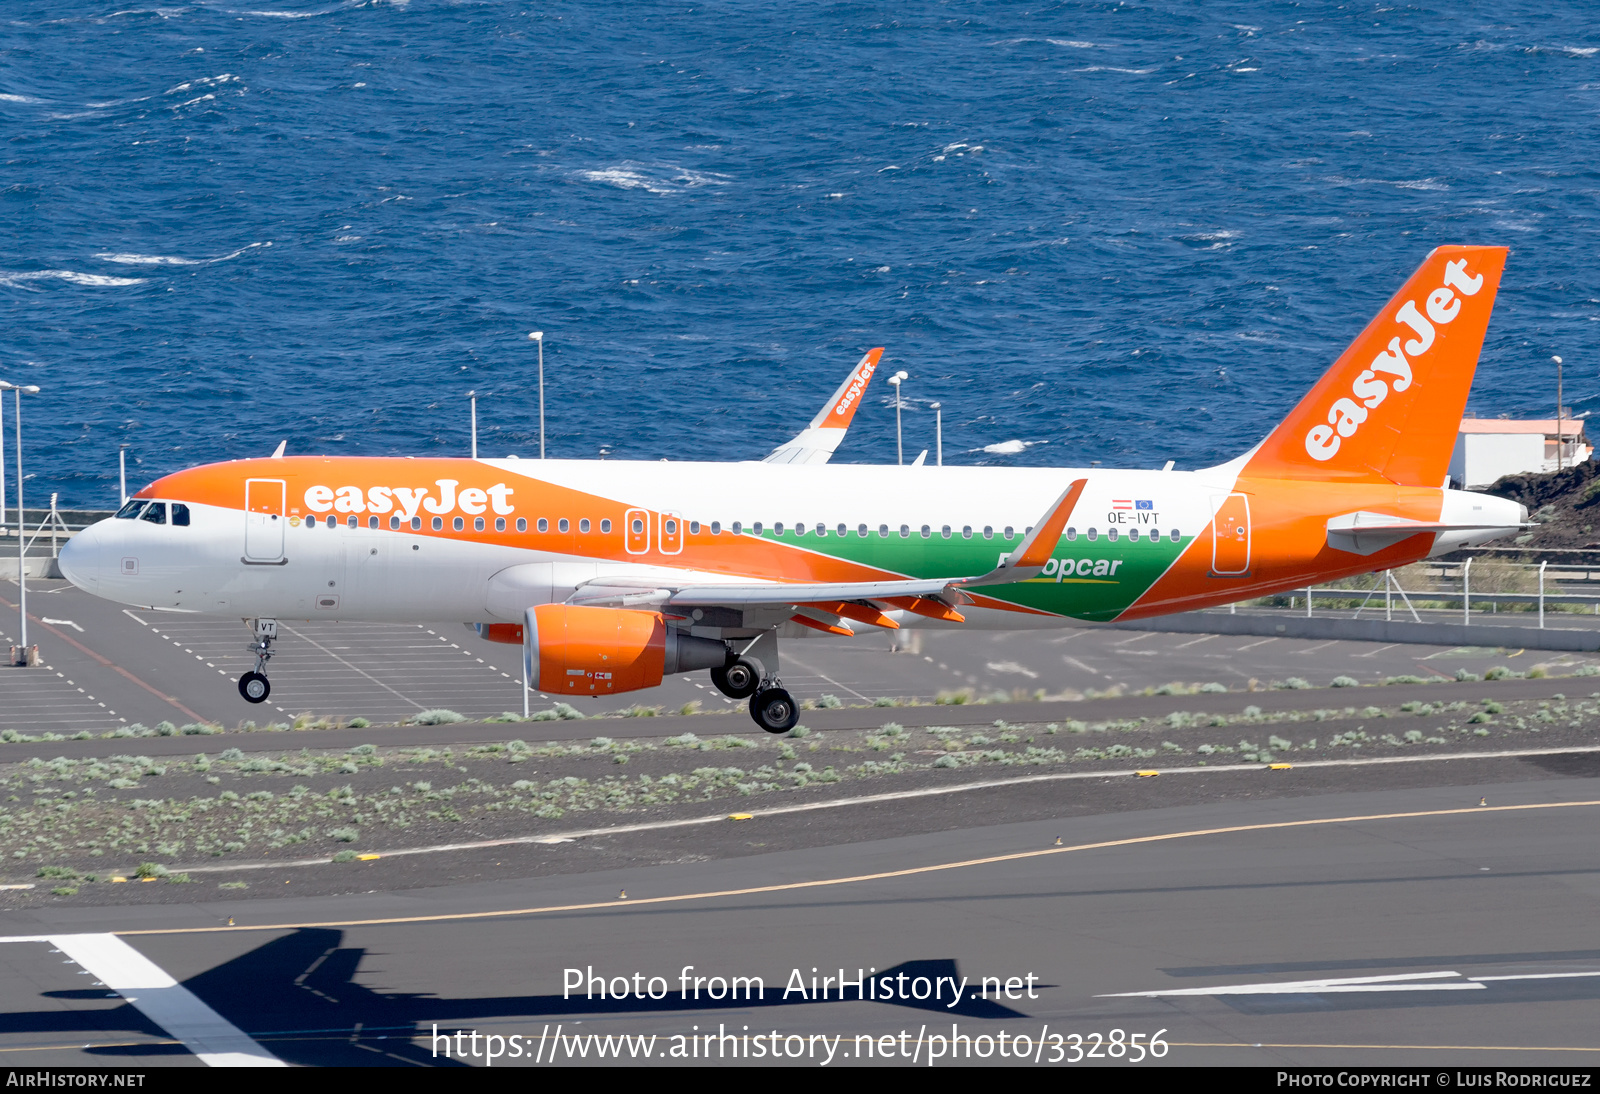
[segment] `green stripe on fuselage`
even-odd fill
[[[1074,540],[1062,539],[1057,545],[1049,575],[1022,582],[983,587],[982,595],[1022,606],[1089,621],[1107,621],[1117,616],[1148,590],[1182,553],[1192,536],[1174,543],[1170,538],[1112,541],[1103,537],[1092,541],[1081,535]],[[926,540],[915,529],[907,539],[895,532],[883,539],[874,531],[867,536],[827,534],[821,536],[810,530],[799,537],[789,528],[780,536],[768,528],[761,538],[920,579],[981,575],[995,569],[1001,555],[1018,549],[1022,538],[965,538],[955,531],[947,540],[937,530]],[[1058,568],[1071,565],[1072,573],[1057,580]]]

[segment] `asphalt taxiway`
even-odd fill
[[[0,731],[104,734],[126,725],[288,723],[298,716],[394,724],[441,707],[474,720],[523,709],[519,648],[484,642],[462,626],[281,621],[281,636],[269,669],[274,691],[266,703],[252,706],[239,696],[234,682],[255,664],[247,629],[239,620],[129,609],[90,596],[61,581],[30,581],[30,641],[39,644],[44,665],[29,669],[0,668]],[[818,700],[829,694],[848,706],[946,696],[1076,699],[1178,683],[1220,685],[1236,692],[1297,678],[1323,687],[1339,675],[1370,684],[1401,674],[1444,680],[1463,668],[1479,673],[1500,664],[1524,670],[1540,663],[1559,673],[1600,661],[1595,655],[1515,649],[1129,631],[1083,626],[1054,631],[1000,632],[913,630],[784,643],[781,678],[798,700]],[[657,690],[572,702],[590,716],[645,705],[669,714],[685,709],[740,711],[744,704],[726,699],[699,673],[668,678]],[[17,641],[16,586],[0,580],[0,646]],[[549,709],[558,697],[530,694],[531,710]]]

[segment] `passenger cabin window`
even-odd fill
[[[526,518],[517,518],[516,525],[516,530],[519,532],[526,532],[527,528],[527,523]]]
[[[1008,541],[1016,537],[1012,526],[1006,526],[1003,531],[1003,538]]]
[[[401,517],[398,515],[391,515],[389,522],[389,526],[390,530],[399,530],[401,523]]]
[[[157,524],[167,524],[167,508],[165,502],[155,501],[150,503],[141,516],[141,520]]]
[[[439,531],[443,529],[443,518],[439,516],[432,517],[432,529],[435,531]]]
[[[358,527],[358,517],[353,514],[347,517],[347,527],[354,529]]]
[[[888,538],[890,534],[889,526],[885,524],[880,524],[878,534],[880,538]]]
[[[1115,526],[1108,530],[1107,535],[1108,539],[1115,542],[1118,538],[1118,530]]]
[[[581,518],[579,524],[579,531],[583,533],[588,533],[591,529],[591,524],[589,518]]]
[[[549,528],[549,523],[547,518],[539,518],[537,521],[537,530],[542,533],[548,532]]]
[[[900,538],[909,538],[910,534],[910,527],[907,525],[900,525]]]
[[[711,535],[720,535],[722,529],[720,521],[712,521],[710,527]]]
[[[1065,537],[1070,541],[1077,539],[1077,530],[1073,527],[1069,526],[1066,530]]]
[[[992,539],[994,534],[992,526],[984,526],[982,535],[986,539]],[[1069,529],[1069,538],[1073,537],[1074,533]]]
[[[369,516],[368,519],[367,525],[369,529],[374,530],[379,529],[379,518],[376,516]]]
[[[1090,527],[1087,531],[1087,538],[1092,541],[1097,539],[1098,534],[1096,529],[1094,527]]]
[[[752,526],[752,531],[757,536],[761,536],[763,533],[763,522],[755,522]]]
[[[971,539],[973,534],[973,530],[971,526],[964,526],[962,530],[962,537],[965,539]]]
[[[474,530],[478,532],[485,531],[486,526],[484,517],[474,517]]]
[[[1138,528],[1129,529],[1128,538],[1132,541],[1138,541],[1140,538],[1140,533]]]
[[[498,532],[502,532],[506,531],[507,525],[504,517],[497,517],[495,523],[495,530]]]
[[[866,538],[869,534],[868,526],[865,523],[858,525],[857,534],[859,538]]]
[[[608,519],[603,519],[600,525],[600,529],[603,534],[609,534],[612,529],[612,522]]]
[[[701,534],[701,526],[699,521],[691,521],[689,524],[689,535],[697,535]]]
[[[175,526],[190,526],[190,513],[189,508],[186,504],[178,503],[171,503],[171,524]]]
[[[114,516],[118,519],[136,519],[149,502],[144,499],[131,499],[124,504]]]
[[[731,526],[731,532],[735,535],[740,535],[743,531],[743,526],[741,521],[735,521]]]
[[[560,518],[558,522],[558,528],[560,532],[565,533],[570,532],[570,523],[568,518]]]
[[[1175,528],[1170,531],[1170,540],[1175,543],[1180,541],[1180,533],[1178,529]]]

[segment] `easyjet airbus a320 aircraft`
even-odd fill
[[[755,722],[776,733],[794,726],[797,707],[779,681],[778,639],[913,625],[1013,629],[1145,617],[1212,606],[1396,566],[1515,531],[1527,512],[1508,500],[1448,489],[1447,468],[1507,253],[1503,248],[1451,246],[1435,250],[1275,431],[1250,451],[1220,466],[1193,471],[541,460],[280,457],[205,465],[163,478],[69,543],[59,561],[70,581],[91,593],[139,607],[239,616],[253,623],[259,664],[238,683],[247,700],[263,701],[277,618],[469,622],[488,640],[522,643],[531,685],[553,696],[598,696],[658,686],[664,675],[706,669],[724,694],[748,698]]]

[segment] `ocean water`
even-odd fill
[[[1418,3],[664,2],[8,0],[0,15],[0,377],[44,388],[25,404],[30,504],[113,505],[118,445],[128,445],[131,487],[196,462],[271,453],[466,454],[468,389],[478,390],[482,454],[538,453],[534,329],[545,330],[550,454],[568,457],[756,459],[802,426],[865,348],[886,345],[885,365],[907,371],[907,456],[933,444],[932,400],[943,403],[945,458],[954,463],[1192,467],[1227,459],[1261,438],[1435,244],[1496,242],[1513,248],[1471,402],[1483,414],[1553,415],[1557,353],[1575,411],[1600,408],[1596,250],[1600,24],[1578,3]],[[837,460],[892,461],[896,415],[880,379]]]

